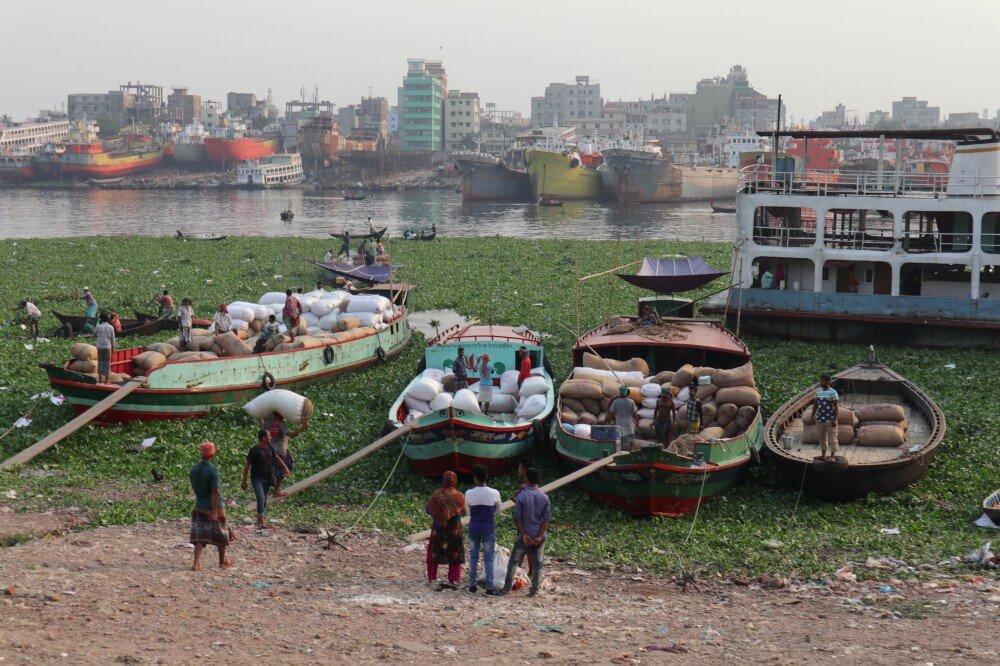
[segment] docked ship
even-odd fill
[[[206,133],[203,125],[199,123],[186,126],[183,132],[178,135],[173,142],[173,159],[179,163],[199,163],[208,161],[208,156],[204,145]]]
[[[23,182],[33,180],[37,174],[34,164],[34,152],[17,152],[19,153],[0,154],[0,182]]]
[[[109,141],[74,142],[67,144],[58,169],[63,175],[76,178],[94,178],[101,179],[128,176],[158,167],[163,159],[163,146],[153,142],[149,134],[129,133],[117,140]]]
[[[606,195],[622,203],[648,203],[734,199],[740,172],[735,168],[673,165],[662,154],[660,146],[655,142],[642,140],[641,135],[615,141],[603,150],[604,167],[600,170]]]
[[[898,131],[782,131],[777,136],[809,140],[867,138],[947,140],[955,144],[953,161],[947,174],[909,173],[901,171],[853,171],[834,174],[818,170],[773,171],[767,164],[742,170],[737,193],[737,238],[735,244],[733,287],[701,308],[703,312],[727,313],[730,324],[759,335],[869,344],[874,343],[1000,348],[1000,231],[1000,137],[994,129],[962,129]]]
[[[237,184],[252,188],[276,188],[301,183],[304,179],[304,175],[301,158],[298,153],[281,153],[266,156],[256,160],[240,162],[237,168]]]
[[[18,154],[29,153],[39,150],[44,144],[63,142],[68,138],[70,131],[70,124],[68,120],[48,120],[38,119],[7,126],[0,126],[0,154]]]
[[[579,153],[573,148],[557,141],[546,140],[532,146],[526,151],[527,169],[532,189],[532,196],[535,201],[548,197],[564,200],[596,200],[601,198],[603,194],[602,178],[599,171],[584,164]]]
[[[462,188],[463,200],[468,201],[496,200],[515,201],[530,201],[532,197],[531,182],[527,170],[510,168],[505,160],[487,153],[468,151],[454,151],[451,156],[462,175]]]
[[[322,165],[336,159],[343,143],[338,124],[330,114],[323,113],[314,117],[299,130],[298,145],[302,160],[308,164]]]
[[[204,146],[209,162],[220,165],[231,165],[239,162],[256,160],[276,152],[280,149],[281,141],[281,135],[279,130],[266,130],[260,133],[253,133],[247,130],[245,124],[237,122],[220,128],[218,134],[211,136],[206,136],[204,140]]]

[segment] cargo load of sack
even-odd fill
[[[645,445],[655,445],[648,441],[656,438],[653,419],[657,402],[665,390],[671,394],[675,407],[673,428],[669,437],[671,447],[686,429],[687,405],[693,383],[697,383],[697,396],[702,402],[702,429],[699,434],[700,441],[731,438],[743,433],[754,421],[760,407],[760,395],[755,386],[751,362],[732,369],[718,369],[687,364],[675,370],[666,370],[650,377],[647,361],[637,358],[621,361],[602,358],[585,352],[582,366],[574,368],[571,378],[560,386],[558,411],[562,429],[582,437],[590,437],[590,426],[609,422],[608,411],[613,400],[620,396],[620,386],[628,387],[628,395],[637,405],[639,420],[633,450]]]
[[[435,368],[429,368],[422,373],[419,379],[411,384],[403,399],[407,413],[403,424],[409,424],[426,414],[452,407],[459,410],[483,414],[479,396],[479,382],[473,383],[466,388],[457,389],[454,375]],[[505,425],[517,425],[528,423],[543,414],[552,396],[548,381],[537,370],[518,387],[517,382],[518,370],[505,371],[501,376],[499,386],[494,385],[486,416]]]

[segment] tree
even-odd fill
[[[0,125],[10,125],[12,122],[12,117],[6,113],[1,115],[0,116]]]
[[[96,119],[95,120],[99,130],[99,136],[102,138],[106,138],[117,135],[122,130],[122,125],[116,120],[107,116],[103,116]]]
[[[264,116],[259,116],[252,119],[251,124],[252,128],[259,131],[264,129],[268,121]]]

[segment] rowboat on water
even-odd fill
[[[139,335],[152,335],[163,329],[165,323],[169,323],[169,318],[155,318],[151,320],[131,319],[121,319],[123,330],[116,333],[116,337],[125,337]],[[84,316],[66,315],[53,310],[53,314],[63,326],[69,325],[75,335],[83,332],[88,318]],[[96,326],[97,319],[92,317],[92,325]]]
[[[356,234],[351,234],[351,239],[371,238],[376,241],[382,238],[387,231],[387,227],[384,227],[380,230],[372,231]],[[330,236],[343,240],[346,236],[346,232],[328,232]]]
[[[425,233],[424,231],[415,232],[411,230],[408,230],[401,235],[404,240],[413,240],[432,241],[436,236],[436,230],[429,233]]]
[[[710,205],[712,209],[713,213],[736,213],[736,207],[716,204],[715,202],[711,202]]]
[[[243,404],[263,392],[275,387],[296,390],[387,360],[401,353],[412,335],[407,318],[410,287],[406,284],[368,289],[362,293],[382,295],[402,305],[396,314],[377,327],[361,327],[340,333],[313,334],[308,347],[240,356],[171,361],[147,372],[143,384],[98,418],[105,423],[204,416],[210,409]],[[70,370],[70,360],[61,364],[48,362],[40,364],[48,375],[51,386],[59,391],[76,411],[83,412],[120,388],[118,384],[99,384],[93,376]],[[111,373],[141,374],[133,359],[147,349],[140,347],[114,350],[111,361]]]
[[[553,385],[541,343],[537,336],[525,328],[493,325],[456,325],[428,342],[418,373],[390,408],[387,429],[394,430],[406,425],[412,426],[403,452],[413,470],[423,476],[438,477],[444,472],[469,473],[475,464],[484,464],[494,476],[506,472],[532,449],[546,441],[548,420],[554,407]],[[483,414],[477,402],[480,391],[478,371],[469,370],[470,395],[441,393],[428,400],[435,405],[419,405],[422,401],[416,398],[418,385],[424,390],[449,374],[459,347],[463,347],[471,368],[476,368],[483,355],[488,355],[493,366],[493,393],[488,414]],[[525,381],[520,390],[538,391],[535,402],[540,409],[537,413],[523,412],[528,418],[521,418],[515,411],[517,404],[517,351],[523,346],[527,349],[535,378]],[[454,405],[451,400],[459,402],[464,398],[472,404]]]
[[[308,260],[308,262],[323,269],[327,278],[333,280],[337,278],[344,278],[348,280],[358,280],[370,284],[387,283],[393,274],[401,267],[397,265],[372,265],[317,261],[319,260]]]
[[[560,207],[564,205],[564,201],[554,196],[545,195],[540,197],[538,201],[538,205],[548,207]]]
[[[831,385],[839,393],[839,407],[853,410],[859,418],[876,405],[900,406],[904,420],[898,422],[905,435],[897,445],[875,445],[861,436],[866,420],[837,427],[851,430],[851,442],[840,436],[840,457],[830,462],[819,460],[820,445],[805,442],[807,410],[812,404],[818,384],[809,387],[781,406],[769,419],[765,428],[765,443],[789,482],[823,499],[845,501],[865,496],[870,493],[889,494],[914,482],[925,472],[945,434],[946,424],[943,412],[921,389],[882,363],[873,348],[864,362],[833,375]],[[886,421],[879,421],[880,428]]]

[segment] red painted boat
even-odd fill
[[[155,168],[163,161],[163,147],[154,143],[148,135],[133,134],[124,136],[118,147],[107,149],[101,141],[68,143],[61,160],[61,170],[64,175],[93,178],[109,178],[126,176]]]
[[[276,133],[265,133],[260,135],[246,136],[240,136],[231,138],[219,137],[205,137],[204,146],[209,161],[215,164],[232,164],[242,161],[255,160],[277,152],[280,147],[280,135]]]
[[[24,182],[34,179],[37,174],[33,166],[33,155],[0,155],[0,181],[19,182]]]

